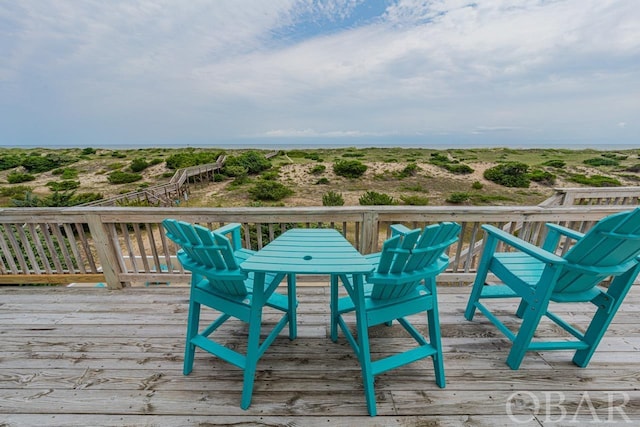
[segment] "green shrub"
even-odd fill
[[[319,175],[325,172],[326,168],[326,166],[322,165],[314,165],[309,171],[309,173],[315,175]]]
[[[427,197],[418,195],[401,195],[400,198],[403,202],[403,203],[407,205],[418,206],[425,206],[429,204],[429,200]]]
[[[411,184],[400,186],[400,190],[417,192],[426,193],[428,192],[428,188],[427,188],[421,184],[417,183],[413,183],[415,184]]]
[[[556,175],[544,170],[540,169],[536,169],[531,171],[528,175],[530,180],[537,182],[543,185],[551,185],[555,184],[556,179]]]
[[[485,186],[479,181],[474,181],[472,184],[472,189],[477,190],[479,190],[483,188]]]
[[[330,191],[329,191],[322,196],[322,202],[323,206],[343,206],[344,204],[344,199],[342,195],[342,194],[336,192]]]
[[[253,200],[272,201],[279,201],[295,193],[289,188],[279,182],[275,181],[260,180],[251,188],[248,191]]]
[[[237,156],[230,157],[225,164],[225,168],[233,166],[240,166],[246,169],[249,174],[257,174],[271,168],[271,162],[262,154],[256,151],[249,151]]]
[[[367,166],[357,160],[337,160],[333,166],[333,170],[336,175],[342,176],[348,178],[358,178],[362,176],[367,170]]]
[[[599,157],[601,158],[593,158],[584,160],[583,163],[592,166],[596,167],[599,166],[617,166],[619,165],[619,161],[614,159]]]
[[[18,172],[12,172],[7,175],[7,181],[11,184],[26,182],[35,180],[36,178],[34,175],[26,173]]]
[[[212,163],[215,163],[218,158],[223,152],[210,152],[212,151],[195,152],[191,150],[188,150],[183,152],[171,155],[166,160],[166,167],[173,170],[193,166]]]
[[[430,158],[431,157],[429,162],[433,164],[439,165],[443,163],[449,163],[450,161],[448,155],[435,152],[430,154]]]
[[[129,167],[132,172],[140,172],[144,170],[150,166],[150,164],[145,160],[141,158],[135,158],[131,163]]]
[[[76,160],[67,156],[53,153],[43,156],[33,153],[32,154],[23,158],[21,164],[27,172],[34,173],[40,173],[49,171],[74,162]]]
[[[226,177],[222,174],[217,173],[213,175],[213,181],[216,182],[220,182],[224,181]]]
[[[74,191],[56,191],[52,194],[41,198],[34,195],[30,192],[25,193],[22,199],[13,199],[12,202],[13,206],[20,207],[64,207],[73,206],[93,201],[102,199],[102,195],[98,193],[83,193],[76,196]]]
[[[74,196],[72,200],[74,206],[77,205],[91,202],[103,199],[103,195],[100,193],[93,192],[90,192],[86,193],[82,193],[75,195]]]
[[[347,152],[343,154],[342,153],[342,157],[349,158],[358,158],[365,157],[365,154],[363,153]]]
[[[279,175],[278,171],[266,171],[268,172],[264,172],[260,175],[261,179],[267,180],[271,180],[273,181],[277,180]]]
[[[21,165],[22,161],[22,157],[15,155],[2,155],[4,156],[0,156],[0,171],[11,169]]]
[[[121,184],[134,182],[142,179],[142,175],[136,173],[132,173],[120,171],[114,171],[109,174],[107,178],[110,184]]]
[[[33,191],[31,187],[22,185],[15,185],[17,186],[0,187],[0,196],[6,197],[19,198],[23,197],[25,193]]]
[[[118,151],[114,151],[111,153],[111,157],[118,158],[125,158],[128,156],[124,153],[122,153]]]
[[[469,166],[465,164],[459,164],[449,163],[451,164],[446,164],[442,166],[448,171],[454,174],[462,175],[465,174],[470,174],[474,172],[474,169]]]
[[[455,192],[450,194],[448,198],[447,197],[446,202],[456,204],[464,203],[466,201],[470,199],[470,194],[463,192]]]
[[[52,174],[56,175],[60,175],[60,177],[64,180],[68,180],[77,178],[79,172],[77,169],[73,168],[63,168],[61,169],[57,169],[52,171]]]
[[[397,205],[398,203],[394,198],[386,194],[382,193],[378,193],[374,191],[366,191],[359,199],[359,204],[364,206],[379,205]]]
[[[63,191],[74,190],[80,186],[80,182],[72,180],[64,180],[62,181],[51,181],[46,184],[52,191]]]
[[[226,166],[224,169],[225,174],[230,177],[243,177],[248,175],[248,170],[244,167],[240,165],[234,165],[230,166]]]
[[[620,181],[614,178],[604,176],[600,175],[593,175],[589,177],[582,174],[577,174],[572,176],[567,180],[574,182],[585,185],[595,187],[606,187],[610,186],[613,187],[622,185]]]
[[[315,185],[326,185],[330,183],[330,182],[327,177],[323,177],[319,179],[316,181]]]
[[[627,155],[623,155],[615,153],[602,153],[601,156],[611,159],[618,160],[625,160],[629,157]]]
[[[416,163],[408,163],[399,173],[398,171],[397,177],[401,179],[414,176],[416,175],[419,169]]]
[[[458,174],[468,174],[473,173],[474,170],[469,166],[464,164],[459,163],[459,161],[455,160],[450,160],[448,155],[443,154],[435,152],[437,153],[431,153],[431,157],[429,163],[439,166],[445,169],[451,173]]]
[[[84,155],[88,155],[95,154],[96,152],[95,148],[87,147],[83,149],[82,148],[81,154]]]
[[[562,160],[556,159],[551,159],[553,160],[549,160],[542,163],[543,166],[546,166],[560,169],[565,167],[566,166],[566,162]]]
[[[528,188],[530,183],[528,175],[528,165],[520,162],[507,162],[488,169],[484,172],[484,178],[491,181],[504,186],[509,187]]]

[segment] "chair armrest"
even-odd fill
[[[557,249],[561,236],[565,236],[576,241],[581,239],[585,234],[571,229],[566,227],[551,223],[547,223],[545,224],[549,231],[542,246],[543,249],[550,252],[553,252]]]
[[[240,233],[241,223],[230,223],[217,229],[213,230],[214,233],[224,235],[231,234],[231,241],[234,252],[242,248],[242,243]]]
[[[410,229],[402,224],[393,224],[390,226],[391,232],[391,236],[400,235],[404,236],[405,235],[412,231],[412,229]]]
[[[542,249],[493,226],[484,224],[482,227],[490,236],[499,240],[510,246],[523,252],[545,263],[560,264],[565,264],[566,260],[552,253]]]

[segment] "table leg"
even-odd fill
[[[333,342],[336,342],[338,333],[337,329],[338,315],[338,274],[331,274],[330,293],[330,317],[331,315],[330,324],[330,337]]]
[[[288,300],[290,317],[289,322],[289,336],[290,340],[294,340],[297,336],[297,309],[296,286],[296,277],[295,273],[287,273],[288,295]]]

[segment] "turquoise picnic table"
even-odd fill
[[[359,253],[341,233],[334,229],[291,229],[281,235],[239,265],[244,272],[254,272],[254,289],[264,289],[266,277],[271,277],[275,280],[282,280],[284,274],[287,274],[288,296],[291,315],[289,326],[289,339],[295,339],[297,334],[296,321],[296,274],[321,275],[330,275],[332,284],[337,281],[339,276],[344,280],[351,280],[353,286],[362,286],[364,275],[371,273],[375,268],[363,255]]]

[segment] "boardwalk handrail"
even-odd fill
[[[184,193],[188,191],[187,185],[190,178],[197,176],[208,175],[220,171],[226,160],[226,155],[220,155],[215,163],[199,165],[178,169],[174,174],[168,183],[159,184],[142,190],[133,191],[109,198],[86,203],[80,206],[116,206],[120,203],[141,202],[143,201],[151,205],[166,206],[173,206],[175,202],[183,197]]]
[[[559,223],[581,231],[588,229],[593,223],[607,215],[628,209],[626,205],[576,205],[555,207],[531,206],[471,207],[461,206],[389,206],[266,208],[212,208],[86,207],[54,208],[0,208],[0,283],[43,283],[106,282],[110,288],[119,288],[128,284],[152,282],[184,281],[187,274],[175,260],[176,248],[166,238],[160,226],[162,220],[169,217],[199,223],[212,228],[231,222],[240,222],[243,226],[243,245],[258,250],[289,227],[330,227],[338,229],[362,253],[375,252],[390,233],[390,224],[401,223],[414,227],[442,221],[456,221],[462,225],[461,240],[450,249],[451,264],[440,280],[471,282],[482,247],[483,234],[480,226],[487,222],[503,228],[506,224],[521,237],[538,245],[546,234],[545,222]]]
[[[600,187],[596,188],[588,187],[564,188],[555,188],[555,194],[539,206],[561,206],[584,205],[636,205],[640,204],[640,196],[639,187],[630,186],[628,187]]]

